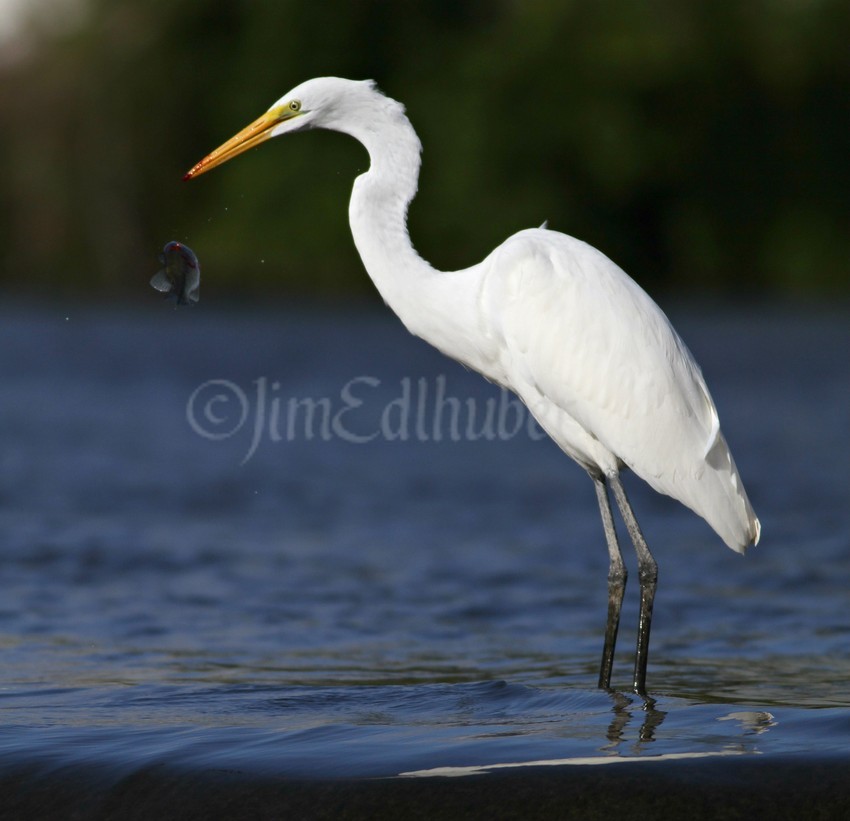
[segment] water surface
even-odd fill
[[[691,513],[628,476],[627,489],[661,568],[649,669],[650,707],[628,692],[636,615],[636,573],[627,592],[611,694],[595,689],[606,603],[607,556],[591,482],[492,387],[414,339],[388,313],[295,307],[175,310],[155,300],[142,309],[9,304],[0,313],[0,431],[0,651],[0,768],[29,767],[38,779],[68,768],[91,767],[106,781],[155,766],[289,778],[470,776],[525,765],[588,768],[604,763],[645,761],[649,767],[706,758],[847,762],[850,745],[850,534],[847,469],[850,422],[850,310],[684,307],[669,312],[704,369],[729,442],[763,526],[762,543],[741,559]]]

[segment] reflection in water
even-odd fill
[[[741,722],[741,726],[746,734],[758,735],[766,732],[778,723],[770,712],[763,711],[738,711],[716,719],[720,721],[736,720]]]
[[[476,765],[439,767],[398,773],[400,777],[452,777],[485,774],[493,770],[523,767],[592,766],[622,763],[656,763],[665,761],[745,755],[761,755],[760,751],[748,737],[764,733],[777,724],[772,714],[764,711],[738,711],[717,718],[718,722],[733,720],[740,722],[742,733],[740,741],[726,743],[722,748],[711,751],[691,751],[644,754],[643,745],[656,741],[656,732],[669,713],[656,709],[656,700],[642,697],[639,704],[637,697],[610,689],[609,694],[613,702],[613,718],[608,726],[606,734],[608,743],[599,748],[605,755],[555,758]],[[642,717],[636,740],[624,756],[618,748],[628,740],[626,728],[635,721],[638,710]]]
[[[608,690],[613,702],[613,717],[606,734],[610,743],[604,746],[603,750],[615,750],[626,740],[625,729],[634,720],[633,711],[638,708],[643,714],[642,722],[638,734],[638,740],[633,749],[634,754],[640,754],[642,743],[653,742],[656,729],[662,724],[667,713],[655,709],[656,700],[648,697],[641,697],[641,705],[636,708],[634,697],[615,690]]]
[[[656,732],[667,716],[667,712],[656,709],[656,700],[649,697],[641,697],[639,704],[635,696],[614,690],[608,690],[613,703],[612,709],[613,717],[607,729],[606,735],[608,743],[599,749],[606,751],[620,752],[619,747],[629,740],[626,731],[627,727],[635,721],[635,712],[639,710],[642,716],[636,740],[629,750],[631,755],[641,755],[645,744],[656,741]],[[737,711],[717,718],[718,721],[739,720],[742,731],[742,738],[762,734],[778,724],[771,713],[764,711]],[[735,745],[742,752],[756,752],[754,745],[743,746]],[[727,745],[726,749],[731,749],[731,745]]]

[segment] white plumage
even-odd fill
[[[760,528],[720,428],[718,414],[696,362],[661,310],[634,281],[599,251],[572,237],[543,228],[523,230],[508,239],[479,264],[456,272],[437,272],[414,251],[405,219],[418,182],[421,145],[401,105],[380,93],[373,83],[319,77],[293,89],[253,123],[195,166],[186,176],[193,177],[270,137],[308,128],[325,128],[350,134],[368,149],[371,168],[355,180],[349,210],[353,238],[366,268],[382,296],[410,331],[489,379],[515,392],[555,442],[594,478],[610,555],[609,614],[600,684],[608,687],[626,572],[621,559],[606,490],[611,487],[638,553],[642,599],[634,688],[643,694],[656,569],[619,481],[619,471],[627,466],[656,490],[679,500],[705,519],[731,549],[741,552],[758,541]]]
[[[758,522],[748,501],[720,429],[718,415],[699,368],[661,310],[621,269],[589,245],[554,231],[531,230],[514,236],[497,251],[498,259],[488,263],[489,314],[498,318],[502,383],[517,391],[552,438],[573,458],[588,469],[598,468],[607,476],[625,464],[657,491],[679,500],[707,520],[731,549],[741,552],[758,538]]]

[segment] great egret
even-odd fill
[[[407,209],[417,190],[421,145],[402,105],[382,94],[373,82],[326,77],[304,82],[279,99],[269,110],[194,166],[184,178],[193,178],[270,138],[305,129],[324,128],[349,134],[366,146],[371,168],[355,180],[349,207],[350,224],[357,249],[377,289],[409,331],[490,380],[516,393],[555,442],[588,472],[594,483],[609,553],[609,606],[598,686],[608,689],[627,573],[619,547],[608,492],[610,486],[637,554],[641,596],[633,688],[645,696],[648,647],[658,568],[639,527],[618,475],[628,467],[657,491],[677,499],[705,519],[729,547],[740,553],[759,540],[760,527],[719,426],[718,414],[697,364],[661,309],[629,276],[599,251],[575,238],[540,227],[515,233],[477,265],[454,272],[438,272],[417,254],[408,236]]]

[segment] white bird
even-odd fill
[[[544,227],[516,232],[476,266],[453,272],[439,272],[421,258],[412,246],[407,227],[407,209],[417,190],[422,146],[401,104],[383,95],[373,82],[326,77],[304,82],[279,99],[268,111],[193,167],[184,178],[197,176],[272,137],[318,127],[348,134],[363,143],[370,156],[370,169],[355,180],[348,212],[355,245],[381,296],[409,330],[454,359],[518,395],[551,438],[590,474],[595,486],[609,553],[609,604],[599,686],[609,688],[621,606],[627,575],[618,543],[607,488],[611,489],[637,553],[641,598],[633,688],[645,696],[649,638],[657,569],[618,476],[627,467],[659,492],[675,498],[704,518],[730,548],[741,553],[759,540],[760,528],[719,425],[718,414],[698,365],[660,308],[629,276],[603,254],[582,241]]]

